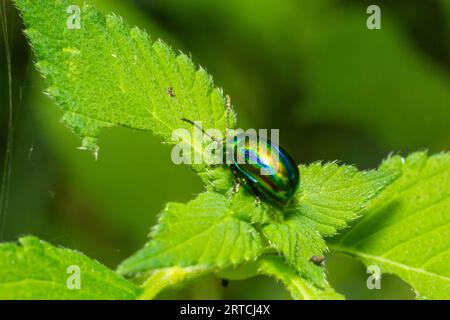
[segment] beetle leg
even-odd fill
[[[239,189],[241,182],[241,180],[235,171],[236,170],[231,169],[231,171],[233,175],[234,180],[234,184],[232,190],[232,195],[236,194]]]
[[[258,192],[256,188],[252,183],[248,183],[246,180],[245,182],[248,187],[248,190],[253,196],[255,200],[255,205],[257,206],[261,205],[262,202],[260,197],[258,196]]]
[[[233,195],[237,193],[239,189],[240,185],[240,181],[239,180],[237,181],[236,182],[233,187],[232,192]]]
[[[231,170],[233,174],[235,181],[235,183],[233,187],[232,192],[233,195],[238,191],[241,184],[247,186],[246,190],[247,190],[253,195],[255,199],[255,203],[258,207],[262,202],[260,198],[257,193],[255,186],[250,183],[246,180],[245,179],[241,179],[234,170]]]

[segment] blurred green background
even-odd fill
[[[413,1],[289,0],[280,1],[242,0],[131,0],[127,1],[89,0],[105,12],[114,12],[123,16],[128,23],[147,29],[154,38],[160,37],[173,47],[192,54],[194,62],[207,68],[218,84],[231,96],[237,112],[239,127],[279,128],[281,144],[300,162],[307,163],[317,160],[340,160],[363,169],[374,167],[391,152],[405,154],[416,149],[427,149],[434,153],[450,147],[450,0]],[[101,136],[99,160],[95,161],[91,154],[78,150],[81,141],[59,123],[61,112],[42,92],[46,84],[34,69],[32,56],[22,33],[21,19],[9,0],[5,2],[12,56],[14,119],[11,174],[6,215],[2,227],[1,240],[13,240],[24,234],[32,234],[50,242],[79,250],[113,268],[123,259],[142,246],[155,217],[168,201],[187,202],[203,189],[199,179],[187,166],[175,166],[170,162],[170,149],[149,133],[118,129],[105,130]],[[415,297],[411,288],[396,277],[387,275],[382,278],[382,290],[368,290],[366,286],[367,275],[363,264],[344,256],[330,255],[327,260],[330,281],[338,291],[353,299],[409,299]],[[290,297],[282,286],[271,279],[259,277],[244,281],[231,282],[227,288],[220,287],[220,279],[210,276],[179,289],[163,293],[160,298],[227,298],[282,299]],[[0,157],[4,160],[8,128],[7,68],[2,40],[0,56]],[[371,3],[381,6],[382,30],[368,30],[366,9]]]

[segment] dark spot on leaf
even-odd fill
[[[171,97],[176,97],[175,93],[173,89],[173,87],[169,87],[168,89],[167,87],[167,94]]]
[[[314,263],[315,265],[322,266],[324,261],[325,261],[325,257],[323,256],[311,256],[310,259],[310,261]]]
[[[221,281],[222,287],[226,287],[224,288],[228,287],[229,283],[229,280],[227,279],[222,279],[222,283]]]

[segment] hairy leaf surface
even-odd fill
[[[381,170],[386,168],[401,170],[403,175],[384,191],[367,209],[362,219],[358,221],[346,233],[334,240],[333,249],[348,253],[360,259],[367,265],[378,265],[382,272],[395,274],[411,285],[421,298],[445,299],[450,298],[450,244],[448,240],[450,236],[450,155],[446,153],[429,156],[424,152],[418,152],[411,155],[405,159],[399,156],[395,156],[385,161],[381,166]]]
[[[141,292],[140,288],[125,280],[98,262],[90,259],[78,252],[72,250],[55,247],[34,237],[28,236],[19,239],[19,243],[6,243],[0,244],[0,299],[135,299]]]
[[[202,68],[197,69],[187,55],[174,53],[169,46],[159,40],[153,41],[146,32],[136,27],[128,27],[120,17],[113,14],[103,15],[94,6],[86,4],[80,10],[80,29],[70,26],[71,18],[75,11],[69,9],[73,3],[68,0],[15,0],[23,16],[26,27],[26,33],[32,44],[37,60],[37,66],[49,84],[48,93],[65,111],[63,121],[83,138],[82,147],[96,151],[100,128],[120,126],[143,130],[150,130],[170,142],[174,130],[181,128],[193,131],[192,125],[182,122],[182,118],[201,122],[205,129],[215,128],[224,132],[227,126],[224,97],[221,90],[214,87],[211,76]],[[180,139],[193,148],[195,154],[200,152],[198,143],[185,137]]]
[[[226,196],[211,192],[201,194],[188,204],[169,203],[161,215],[158,225],[151,231],[150,240],[146,246],[124,262],[119,268],[119,273],[132,273],[170,266],[185,266],[202,265],[212,267],[222,268],[256,259],[262,252],[262,239],[253,225],[236,217]]]

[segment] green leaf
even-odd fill
[[[134,299],[141,293],[141,289],[126,281],[98,262],[90,259],[80,253],[72,250],[55,247],[34,237],[28,236],[19,239],[19,244],[11,243],[0,244],[0,299]],[[69,277],[79,270],[80,288],[69,289],[68,282],[73,284]]]
[[[37,67],[49,83],[48,93],[65,111],[63,121],[83,138],[82,147],[97,151],[97,138],[102,128],[119,126],[152,131],[170,143],[174,129],[184,128],[192,132],[194,127],[180,119],[184,118],[194,121],[201,121],[204,129],[214,128],[224,132],[227,127],[233,127],[235,114],[231,114],[231,121],[227,126],[224,98],[221,89],[214,88],[212,79],[203,68],[196,69],[189,57],[184,54],[175,54],[162,40],[152,41],[147,33],[135,27],[130,28],[118,16],[111,14],[105,16],[91,5],[85,5],[81,8],[80,19],[80,29],[68,28],[67,22],[71,14],[66,12],[73,3],[68,0],[15,0],[23,16],[26,28],[26,34],[30,40],[37,59]],[[194,152],[200,152],[198,143],[182,136],[182,141],[192,147]]]
[[[253,197],[242,187],[236,194],[222,195],[209,191],[187,204],[169,204],[164,211],[158,224],[151,234],[151,240],[145,247],[123,263],[118,269],[121,274],[130,274],[173,266],[207,266],[213,269],[219,270],[257,259],[265,249],[274,249],[283,255],[288,263],[297,270],[298,274],[319,290],[328,287],[324,267],[316,265],[310,261],[311,257],[323,255],[327,248],[321,231],[333,228],[333,232],[322,232],[326,235],[332,234],[344,226],[347,220],[354,219],[367,201],[375,195],[393,179],[393,173],[389,170],[362,172],[353,167],[330,164],[315,164],[305,167],[301,167],[302,185],[299,195],[288,208],[280,208],[264,203],[256,205]],[[338,209],[331,209],[336,203],[340,203]]]
[[[212,80],[203,69],[196,70],[187,55],[176,55],[161,41],[152,42],[146,33],[136,28],[129,28],[115,15],[104,16],[91,6],[85,4],[80,15],[81,29],[71,29],[67,27],[69,1],[41,1],[17,0],[27,27],[26,33],[32,42],[38,61],[37,65],[50,84],[49,93],[66,111],[63,120],[83,138],[83,147],[96,150],[96,140],[102,127],[121,126],[152,131],[169,141],[174,130],[183,127],[191,131],[193,127],[180,119],[200,120],[205,128],[224,130],[231,125],[226,120],[224,101],[221,90],[213,88]],[[221,268],[258,258],[263,247],[261,236],[253,224],[262,224],[262,233],[272,247],[282,253],[291,264],[305,277],[320,287],[326,286],[324,269],[309,262],[310,256],[323,254],[326,249],[322,236],[332,235],[345,226],[348,220],[354,219],[365,203],[391,181],[391,175],[374,172],[358,172],[354,167],[316,164],[302,168],[302,187],[294,205],[282,210],[268,206],[254,207],[253,198],[248,196],[230,201],[224,196],[208,193],[186,205],[170,203],[153,233],[153,238],[146,247],[122,264],[119,270],[126,274],[166,267],[202,265]],[[208,184],[208,189],[223,192],[230,188],[230,174],[221,170],[205,170],[201,176]],[[189,139],[182,139],[197,152],[201,152],[198,145]],[[239,244],[233,248],[228,243]],[[220,252],[213,251],[217,247],[221,248]],[[41,19],[44,11],[47,19]]]
[[[325,242],[317,230],[312,226],[310,221],[301,216],[292,215],[286,219],[281,223],[272,223],[263,227],[262,231],[266,239],[268,239],[270,245],[281,253],[286,259],[289,264],[296,268],[297,272],[303,277],[313,282],[315,286],[323,287],[327,285],[325,271],[323,266],[317,266],[309,260],[313,256],[322,256],[327,249]]]
[[[258,273],[274,277],[285,285],[294,299],[303,300],[340,300],[345,298],[334,291],[331,287],[327,286],[323,289],[318,288],[305,279],[300,276],[293,270],[286,265],[280,257],[265,257],[259,263]]]
[[[313,283],[306,279],[296,271],[296,269],[286,264],[283,258],[272,254],[268,254],[260,258],[256,261],[244,264],[221,271],[217,275],[222,278],[233,280],[244,280],[258,275],[264,275],[273,277],[282,282],[290,292],[294,299],[303,300],[337,299],[344,299],[342,295],[336,293],[328,284],[318,287]]]
[[[176,266],[172,267],[159,269],[154,270],[151,274],[143,284],[143,290],[142,294],[137,299],[143,300],[147,300],[154,299],[158,293],[167,288],[194,278],[198,277],[212,271],[206,267],[197,266],[189,267],[180,267]]]
[[[334,163],[315,163],[308,166],[300,166],[301,178],[300,191],[298,195],[296,211],[312,222],[323,236],[327,237],[336,234],[337,231],[347,227],[348,221],[356,219],[364,207],[373,198],[396,178],[397,174],[394,170],[362,171],[358,171],[356,167]]]
[[[118,273],[127,274],[159,268],[174,266],[180,266],[184,267],[197,265],[215,268],[222,268],[257,259],[262,250],[262,239],[253,225],[235,216],[228,198],[217,193],[209,192],[198,195],[196,199],[186,204],[169,203],[161,215],[158,225],[152,230],[150,242],[142,249],[119,265]]]
[[[450,233],[450,155],[446,153],[437,154],[429,157],[424,151],[412,154],[405,159],[399,156],[395,156],[388,159],[382,164],[380,170],[389,169],[401,170],[402,176],[384,191],[366,210],[363,218],[344,234],[333,241],[332,248],[352,255],[363,261],[367,265],[378,265],[382,272],[395,274],[412,286],[421,298],[442,299],[450,299],[450,245],[448,240]]]
[[[264,226],[262,231],[270,246],[285,256],[288,263],[297,269],[298,273],[318,287],[323,287],[327,285],[324,267],[316,265],[309,260],[314,256],[323,256],[327,249],[323,236],[330,236],[346,226],[348,221],[355,219],[369,200],[377,194],[395,178],[394,170],[372,171],[359,171],[354,167],[329,163],[325,164],[315,163],[308,166],[301,166],[301,187],[296,201],[282,213],[286,218],[282,221],[274,221]]]

